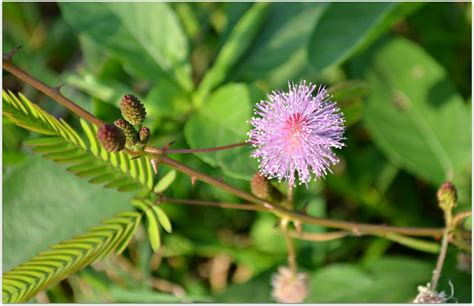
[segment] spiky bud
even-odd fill
[[[253,177],[251,181],[251,192],[256,196],[260,198],[265,199],[269,197],[270,189],[270,184],[268,180],[262,175],[258,172],[253,176]]]
[[[147,144],[150,138],[150,129],[146,127],[142,127],[139,131],[139,135],[140,143],[143,144]]]
[[[456,205],[457,199],[457,192],[455,187],[450,181],[443,183],[439,189],[438,188],[437,196],[439,205],[444,211],[453,209]]]
[[[303,273],[297,273],[295,276],[288,267],[279,267],[277,274],[272,277],[272,297],[279,303],[302,303],[308,294],[309,293],[308,286],[308,278],[307,274]]]
[[[126,138],[126,143],[127,147],[133,146],[137,144],[139,142],[139,138],[136,130],[132,124],[131,124],[127,121],[123,119],[119,119],[114,122],[115,126],[116,126],[122,130]]]
[[[123,150],[125,146],[126,141],[124,133],[120,129],[115,126],[111,124],[103,124],[99,129],[97,133],[98,138],[101,144],[107,151],[112,152],[117,152]]]
[[[121,99],[120,107],[123,118],[133,125],[138,126],[142,124],[144,120],[146,115],[146,111],[144,106],[142,102],[136,97],[130,94],[128,94],[123,96],[122,101]]]

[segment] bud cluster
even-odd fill
[[[102,145],[107,151],[114,152],[122,150],[126,147],[132,149],[138,149],[147,144],[150,138],[150,129],[142,126],[146,116],[146,111],[144,106],[140,99],[130,94],[128,94],[123,96],[120,102],[120,109],[123,118],[116,120],[113,125],[107,124],[99,129],[98,137]]]

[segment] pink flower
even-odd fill
[[[268,95],[269,101],[262,101],[256,105],[255,115],[249,122],[254,127],[248,134],[248,141],[256,148],[251,156],[258,159],[260,172],[267,177],[287,180],[290,185],[294,186],[297,172],[300,184],[306,184],[311,180],[313,173],[316,178],[324,177],[330,169],[331,164],[335,165],[339,161],[331,149],[343,147],[344,119],[336,103],[331,101],[326,89],[320,85],[315,96],[311,95],[317,86],[302,81],[299,85],[289,84],[289,92],[275,91]]]

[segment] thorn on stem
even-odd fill
[[[306,202],[301,210],[301,213],[305,215],[307,215],[307,211],[309,206],[309,202]]]
[[[191,182],[192,186],[195,186],[196,180],[197,182],[197,177],[195,176],[191,176]]]
[[[156,176],[157,174],[158,176],[158,169],[159,161],[156,159],[152,159],[151,162],[153,170]]]
[[[18,50],[22,48],[22,46],[19,46],[12,49],[12,50],[8,52],[3,54],[3,61],[11,61],[13,57],[17,52]]]
[[[303,231],[302,224],[301,222],[297,221],[293,221],[293,223],[295,227],[297,234],[301,236]]]
[[[60,94],[61,93],[60,91],[65,84],[63,83],[61,84],[59,84],[59,85],[52,88],[53,90]]]

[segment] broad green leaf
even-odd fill
[[[414,44],[404,39],[393,39],[380,47],[372,58],[372,65],[367,74],[368,81],[372,90],[365,110],[364,121],[374,138],[375,143],[394,163],[434,184],[440,184],[445,180],[458,180],[469,173],[471,156],[471,127],[470,110],[448,79],[445,71],[422,50]]]
[[[123,61],[131,71],[138,75],[151,79],[156,79],[164,74],[168,75],[185,89],[190,90],[192,86],[188,58],[189,48],[187,40],[174,12],[167,3],[61,3],[60,7],[64,17],[79,34],[86,36],[92,41]]]
[[[421,5],[417,3],[394,3],[386,2],[384,3],[331,3],[320,19],[313,32],[310,39],[308,52],[309,56],[309,61],[313,67],[319,71],[330,66],[340,64],[365,47],[373,41],[379,35],[388,29],[395,21],[418,8]]]
[[[230,34],[227,40],[219,52],[214,64],[205,75],[196,92],[195,101],[199,107],[204,102],[203,100],[211,90],[222,83],[227,77],[230,71],[234,66],[242,55],[251,44],[267,15],[269,3],[258,2],[253,4],[251,8],[242,16]]]
[[[184,132],[186,140],[191,148],[203,148],[221,146],[245,141],[247,137],[246,133],[250,130],[250,125],[246,123],[251,117],[253,113],[253,104],[262,98],[262,93],[255,88],[248,85],[232,83],[224,86],[215,91],[209,98],[205,107],[194,113],[185,126]],[[233,177],[241,179],[250,179],[257,169],[255,161],[250,157],[251,149],[249,146],[245,146],[227,150],[208,153],[195,154],[204,161],[215,167],[220,166],[226,174]]]
[[[313,29],[327,5],[326,3],[311,3],[272,3],[269,9],[268,16],[264,23],[260,32],[249,50],[244,56],[241,62],[237,67],[235,79],[251,82],[259,79],[263,79],[268,82],[271,87],[276,86],[280,86],[298,76],[299,73],[308,66],[307,46]],[[243,5],[239,3],[233,6]]]
[[[321,303],[409,303],[414,299],[417,293],[417,286],[426,284],[431,278],[433,266],[429,262],[403,257],[385,257],[372,262],[364,268],[349,264],[343,263],[332,264],[315,271],[311,276],[310,289],[310,295],[304,302]]]
[[[130,207],[129,200],[130,196],[89,184],[88,182],[68,173],[60,166],[36,156],[32,156],[25,159],[24,163],[15,168],[3,182],[4,193],[3,198],[3,243],[8,246],[3,253],[3,267],[5,271],[32,257],[52,244],[68,239],[83,232],[89,227],[97,224],[116,213]]]
[[[152,87],[143,101],[147,111],[147,117],[153,118],[164,117],[176,119],[184,118],[189,112],[192,106],[189,98],[185,92],[174,83],[165,78],[162,78],[156,82],[156,86]]]

